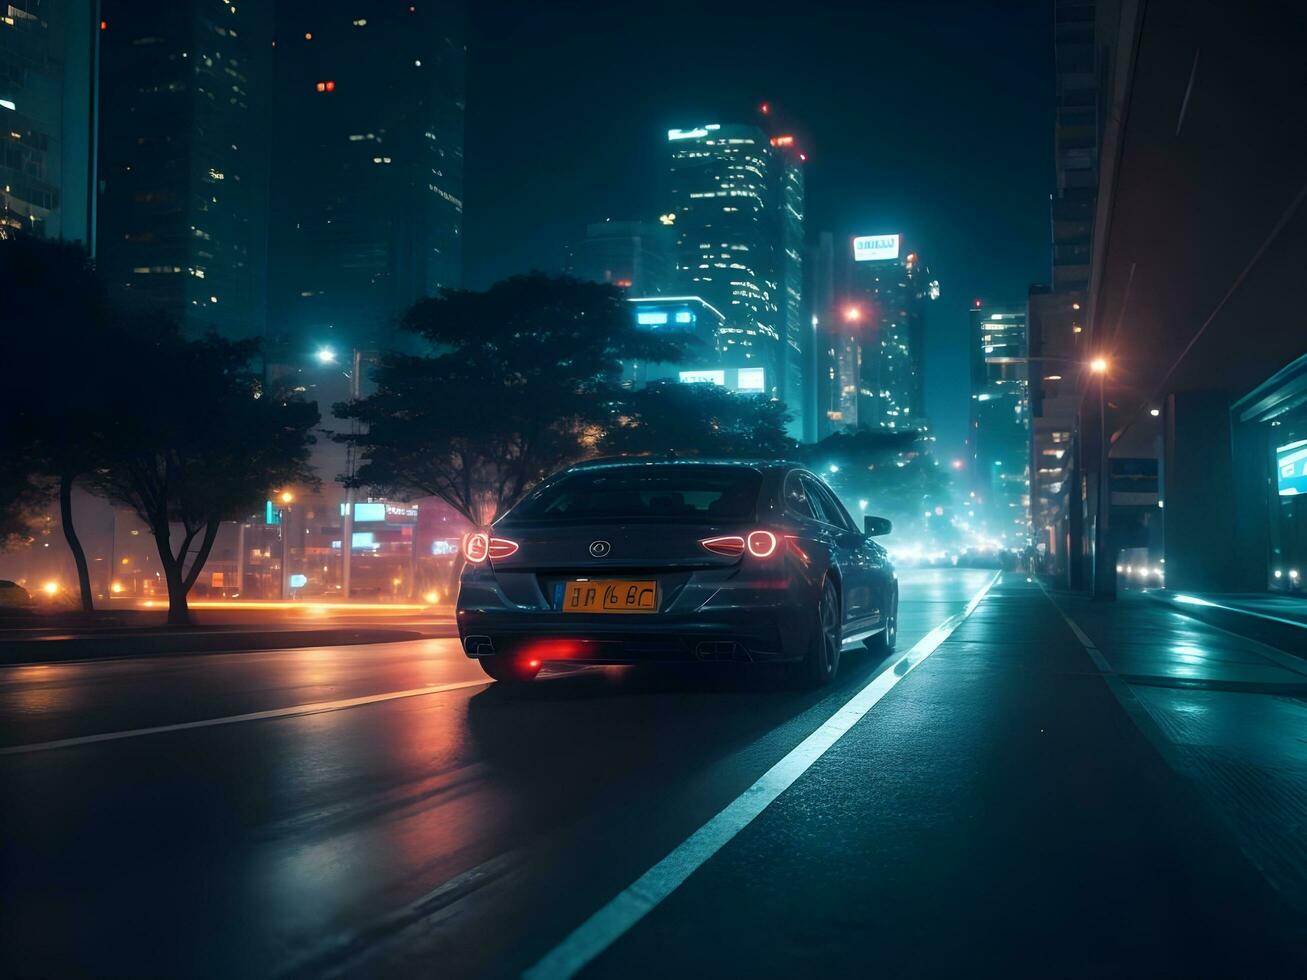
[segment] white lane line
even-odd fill
[[[997,572],[960,613],[940,624],[848,700],[818,728],[745,791],[623,891],[608,902],[523,974],[525,980],[552,980],[574,976],[648,914],[784,792],[912,670],[932,654],[973,611],[1000,576]]]
[[[445,684],[339,700],[297,705],[237,715],[62,739],[38,743],[0,748],[0,756],[35,752],[150,735],[255,721],[328,712],[392,700],[428,695],[490,684],[489,679]]]
[[[1095,665],[1111,693],[1127,715],[1168,765],[1177,772],[1188,773],[1190,768],[1186,760],[1181,757],[1173,743],[1134,692],[1129,683],[1116,671],[1098,648],[1083,630],[1057,602],[1049,592],[1042,582],[1036,582],[1044,596],[1061,616]]]

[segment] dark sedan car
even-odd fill
[[[456,617],[464,650],[497,680],[526,681],[551,660],[612,665],[659,661],[725,661],[792,664],[807,683],[827,683],[837,672],[841,650],[859,642],[888,651],[895,643],[898,597],[897,579],[885,549],[871,539],[890,530],[890,521],[869,516],[861,530],[825,483],[800,465],[782,462],[620,461],[585,464],[550,477],[490,528],[468,535]]]

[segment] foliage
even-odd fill
[[[363,459],[353,483],[390,494],[438,496],[475,523],[485,523],[520,498],[539,478],[593,453],[618,394],[615,384],[623,359],[676,361],[684,357],[687,342],[636,330],[622,294],[611,286],[534,273],[507,279],[484,291],[450,290],[416,304],[405,317],[404,327],[430,344],[430,355],[387,355],[373,374],[376,392],[358,401],[335,406],[335,416],[360,422],[360,433],[336,436],[357,446]]]
[[[783,405],[764,396],[736,393],[716,385],[667,382],[623,393],[616,420],[608,427],[599,443],[604,452],[612,454],[673,454],[691,456],[775,458],[793,455],[796,443],[786,435],[785,426],[789,416]]]
[[[868,500],[868,513],[885,516],[906,527],[920,525],[924,509],[951,503],[952,483],[948,471],[939,465],[928,445],[915,431],[895,432],[861,430],[851,433],[839,433],[817,443],[802,447],[803,459],[826,478],[846,502]]]
[[[4,332],[5,362],[11,366],[0,389],[0,455],[4,471],[0,479],[0,541],[24,539],[26,519],[57,490],[61,501],[62,529],[77,568],[83,609],[93,608],[88,565],[72,519],[71,486],[113,449],[105,433],[106,411],[115,396],[113,370],[118,354],[106,295],[93,270],[88,254],[78,246],[20,235],[0,241],[0,296],[4,297],[6,322],[17,327]]]
[[[165,327],[141,325],[130,363],[123,366],[128,388],[133,394],[132,411],[116,416],[113,437],[118,454],[93,476],[92,488],[134,511],[153,533],[168,587],[171,623],[188,621],[186,597],[202,570],[222,521],[240,518],[257,508],[271,489],[288,484],[317,485],[308,459],[319,414],[314,404],[265,392],[249,366],[258,350],[253,342],[234,342],[212,336],[200,341],[187,341]]]

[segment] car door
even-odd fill
[[[860,566],[866,573],[870,594],[868,614],[862,628],[875,629],[884,625],[891,611],[895,586],[893,572],[887,549],[865,533],[863,527],[856,522],[829,488],[822,484],[848,525],[854,529],[859,540]]]
[[[867,553],[863,547],[866,539],[856,529],[834,496],[825,485],[812,474],[804,473],[799,476],[806,495],[814,511],[817,520],[829,539],[833,561],[838,564],[842,577],[843,618],[845,637],[873,627],[867,623],[879,605],[873,589]]]

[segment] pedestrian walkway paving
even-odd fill
[[[1110,670],[1121,680],[1155,726],[1169,756],[1235,832],[1245,853],[1294,909],[1307,917],[1307,661],[1207,624],[1144,597],[1127,595],[1112,604],[1063,595],[1050,597],[1096,646]]]

